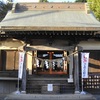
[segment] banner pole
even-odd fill
[[[14,94],[20,94],[19,87],[19,77],[18,75],[17,86],[17,91],[14,92]]]
[[[83,77],[82,79],[82,93],[83,91]]]
[[[20,94],[19,87],[19,74],[18,76],[17,87],[17,89],[16,94]]]
[[[82,79],[82,89],[81,94],[86,94],[86,92],[84,92],[83,85],[84,85],[83,78]]]
[[[19,76],[18,79],[18,84],[17,91],[19,91]]]

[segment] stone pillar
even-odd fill
[[[69,75],[68,82],[71,83],[73,82],[73,53],[72,55],[73,51],[69,51],[69,56],[70,54],[69,58],[70,62],[69,60]]]
[[[28,51],[30,52],[27,52],[27,68],[29,72],[29,75],[32,75],[32,51]]]
[[[2,66],[1,55],[1,49],[0,51],[0,70],[2,70]]]
[[[74,78],[75,90],[75,94],[79,94],[80,93],[79,84],[79,63],[78,54],[78,47],[75,47],[75,52],[77,52],[77,53],[74,54]]]
[[[22,88],[21,93],[24,93],[25,95],[26,91],[26,51],[25,53],[24,59],[23,68],[22,81]]]

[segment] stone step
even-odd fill
[[[28,76],[26,89],[27,93],[32,93],[30,94],[34,93],[38,93],[47,94],[51,93],[51,94],[56,93],[56,94],[59,93],[57,94],[62,93],[60,94],[67,93],[73,93],[74,91],[74,84],[72,83],[68,83],[67,78],[68,77],[64,77],[67,75],[46,75],[48,76],[44,75],[32,75]],[[48,85],[48,84],[52,84],[53,85],[53,89],[52,93],[50,92],[47,91]]]
[[[39,74],[36,74],[32,75],[28,75],[28,78],[68,78],[68,75],[63,75],[51,74],[45,74],[47,75]]]
[[[80,94],[68,94],[60,95],[62,94],[58,95],[59,94],[55,95],[50,95],[52,94],[47,95],[39,94],[40,95],[36,94],[11,94],[7,96],[4,100],[96,100],[96,99],[93,95],[89,94],[84,95]]]
[[[32,81],[27,81],[27,84],[32,85],[45,85],[50,84],[57,85],[61,85],[70,87],[71,85],[71,87],[75,85],[73,83],[69,83],[65,81],[55,81],[57,80],[53,81],[48,80],[50,81],[43,81],[45,80],[39,81],[34,81],[30,80]]]
[[[45,81],[52,80],[63,81],[67,81],[67,78],[50,78],[52,77],[48,78],[42,78],[44,77],[39,78],[35,78],[31,77],[26,80],[32,80],[36,81],[41,80],[39,81],[43,80],[47,80]]]
[[[47,81],[42,81],[44,80],[40,81],[27,81],[27,88],[26,86],[27,90],[26,88],[28,94],[29,93],[48,93],[47,90],[48,83],[49,84],[53,84],[53,89],[52,93],[73,93],[74,91],[74,84],[70,83],[69,85],[66,81],[61,82],[63,81],[49,81],[51,82]],[[43,90],[44,87],[44,92]]]

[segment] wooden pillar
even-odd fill
[[[52,55],[53,57],[54,52],[48,52],[49,54],[49,59],[52,60]],[[49,66],[50,64],[49,68],[50,66],[49,70],[51,75],[52,73],[52,66],[51,62],[48,63],[50,63]]]
[[[37,50],[35,50],[34,52],[33,50],[33,55],[31,55],[35,57],[32,58],[32,74],[37,73],[37,67],[36,62],[37,54]]]
[[[80,93],[79,90],[80,92],[79,85],[79,65],[78,54],[78,47],[75,47],[75,52],[77,52],[77,53],[74,54],[74,78],[75,90],[75,94],[79,94]]]
[[[64,66],[63,71],[66,72],[67,72],[67,60],[64,60]],[[64,57],[67,57],[67,51],[64,51]]]
[[[6,64],[7,56],[6,51],[2,50],[1,53],[2,65],[2,71],[5,71],[6,69]]]
[[[26,93],[26,51],[25,53],[23,66],[23,70],[22,81],[22,89],[21,93]]]
[[[32,67],[36,68],[37,66],[36,65],[36,61],[34,58],[33,64],[34,63],[33,65],[35,65]],[[35,49],[34,54],[34,56],[36,59],[37,55],[37,51]]]

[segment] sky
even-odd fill
[[[74,2],[76,0],[47,0],[50,2]],[[40,0],[12,0],[15,2],[38,2]],[[1,1],[2,1],[6,3],[8,1],[6,0],[0,0]]]

